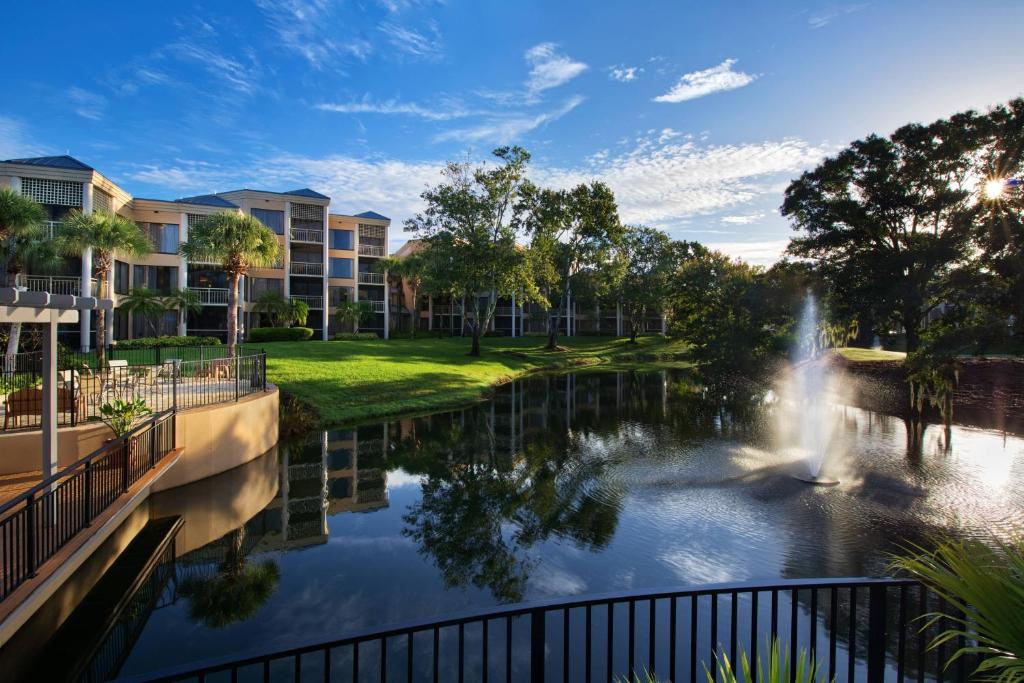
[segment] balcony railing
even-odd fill
[[[294,275],[319,276],[323,276],[323,263],[313,262],[291,261],[289,268],[289,272]]]
[[[290,296],[291,299],[304,302],[311,309],[316,309],[318,310],[323,308],[323,296],[301,295],[290,295]]]
[[[200,305],[227,305],[229,290],[226,288],[189,287],[189,291],[195,293],[199,298]]]
[[[365,244],[359,244],[358,249],[358,254],[362,256],[377,257],[381,257],[385,256],[385,248],[381,246]]]
[[[59,231],[63,221],[45,221],[45,228],[49,239],[54,239],[57,235]]]
[[[32,291],[48,292],[52,294],[70,295],[79,296],[81,292],[81,278],[72,276],[51,276],[18,274],[16,278],[16,285]],[[90,290],[91,296],[98,296],[98,281],[92,277]]]
[[[360,272],[358,275],[358,284],[365,284],[384,285],[384,273],[366,272]]]
[[[291,241],[318,244],[323,244],[324,235],[322,230],[309,229],[303,228],[293,228],[291,231]]]
[[[433,308],[433,315],[463,315],[463,307],[460,305],[449,306],[451,305],[435,305]]]
[[[383,313],[385,310],[385,302],[376,300],[365,300],[358,302],[362,304],[364,303],[369,306],[369,310],[374,313]]]
[[[516,307],[508,307],[500,306],[495,308],[495,316],[508,317],[515,315],[517,316],[521,315],[520,310]]]
[[[765,643],[777,638],[780,652],[788,653],[790,671],[795,670],[800,650],[808,650],[821,665],[822,678],[839,682],[929,680],[964,682],[979,660],[970,653],[943,670],[946,659],[957,649],[974,643],[962,636],[931,651],[926,647],[939,630],[955,626],[948,617],[926,625],[921,618],[931,610],[943,609],[943,598],[910,579],[791,579],[765,583],[720,584],[656,592],[633,592],[496,607],[442,619],[427,620],[371,630],[229,661],[218,661],[159,672],[151,681],[271,679],[265,672],[294,671],[293,680],[334,679],[335,667],[347,669],[352,680],[386,681],[394,671],[404,672],[403,680],[454,680],[549,681],[633,680],[633,673],[645,671],[660,681],[699,681],[715,669],[719,656],[737,663],[741,649],[752,662],[769,657]]]

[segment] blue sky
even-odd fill
[[[437,169],[448,159],[482,158],[497,144],[517,142],[533,152],[533,179],[558,186],[598,178],[614,187],[624,221],[647,223],[762,264],[774,260],[792,231],[777,214],[786,182],[846,142],[874,131],[887,132],[908,121],[926,121],[966,108],[981,108],[1024,94],[1024,2],[1005,0],[875,2],[615,2],[367,0],[237,0],[230,2],[18,2],[7,8],[0,58],[7,68],[0,84],[0,158],[68,152],[102,171],[135,195],[168,198],[245,186],[283,190],[306,185],[333,196],[333,209],[350,213],[372,209],[400,221],[417,210],[421,189],[437,181]],[[406,238],[395,228],[393,246]]]

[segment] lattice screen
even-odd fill
[[[360,239],[366,237],[384,239],[386,236],[386,228],[378,225],[364,224],[360,223],[358,226]]]
[[[53,205],[77,207],[81,207],[83,198],[83,186],[82,182],[59,180],[32,178],[22,178],[21,186],[23,195],[30,197],[39,203]]]
[[[112,197],[101,190],[94,188],[93,197],[93,210],[95,211],[108,213],[112,211]]]
[[[195,225],[208,217],[207,215],[199,214],[188,213],[187,216],[188,225],[191,226]]]
[[[317,221],[322,223],[324,215],[324,207],[319,205],[296,203],[291,203],[291,218],[300,220]]]

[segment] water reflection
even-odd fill
[[[197,592],[153,613],[123,672],[138,673],[180,662],[278,647],[364,628],[503,602],[635,588],[781,577],[878,575],[885,572],[888,554],[907,541],[926,543],[938,531],[964,535],[1008,535],[1024,528],[1024,441],[1016,436],[955,425],[948,436],[931,424],[911,440],[904,420],[841,404],[828,407],[851,449],[834,466],[843,470],[841,486],[825,490],[793,480],[786,457],[771,451],[774,409],[765,389],[747,381],[702,383],[687,374],[658,372],[540,376],[505,385],[488,401],[462,410],[329,431],[278,448],[275,486],[261,474],[236,475],[268,500],[258,512],[241,513],[252,501],[232,485],[201,495],[248,499],[246,505],[224,505],[248,517],[243,524],[224,514],[209,515],[229,526],[203,531],[217,540],[180,556],[179,584],[199,575],[208,585],[232,580],[231,590],[241,591],[241,571],[274,563],[276,580],[249,578],[243,607],[227,618],[215,609],[199,613]],[[163,647],[170,637],[182,646]]]

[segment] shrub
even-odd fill
[[[116,437],[122,437],[132,430],[135,425],[146,417],[152,414],[152,411],[141,397],[128,401],[116,399],[111,403],[106,403],[100,406],[100,419],[109,427]]]
[[[144,337],[116,342],[116,349],[123,350],[146,349],[159,347],[192,346],[205,346],[222,345],[221,340],[215,337],[191,336],[159,336],[157,337]]]
[[[335,341],[366,341],[377,340],[381,338],[376,333],[370,332],[365,332],[351,333],[345,332],[347,333],[336,333],[333,338]]]
[[[288,328],[254,328],[249,330],[249,341],[254,343],[280,341],[304,341],[312,338],[314,330],[307,327],[292,327]]]

